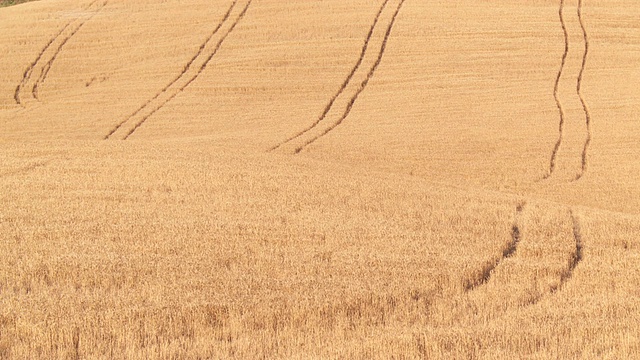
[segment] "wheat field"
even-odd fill
[[[640,4],[635,0],[367,0],[94,0],[41,0],[0,9],[0,359],[640,359],[640,34]]]

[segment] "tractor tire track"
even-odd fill
[[[180,87],[177,92],[171,95],[167,100],[163,102],[151,112],[140,120],[127,134],[123,139],[124,140],[128,139],[145,121],[163,107],[170,101],[174,99],[179,93],[183,91],[197,79],[206,68],[208,64],[217,53],[228,36],[245,16],[251,4],[252,0],[249,0],[240,14],[229,29],[219,41],[216,45],[214,51],[207,57],[205,61],[198,70],[197,73],[190,78],[187,83]]]
[[[359,57],[357,61],[337,92],[332,97],[317,120],[308,127],[283,141],[274,146],[268,150],[269,152],[277,149],[283,145],[296,139],[313,129],[321,122],[325,119],[329,112],[340,95],[344,92],[363,62],[375,29],[383,12],[390,0],[385,0],[378,11],[366,37]]]
[[[196,53],[184,67],[180,74],[127,118],[116,125],[103,139],[108,140],[115,134],[121,130],[125,130],[123,127],[127,124],[132,122],[135,117],[143,113],[143,111],[150,108],[144,115],[129,128],[121,139],[126,140],[152,116],[161,109],[194,82],[204,71],[210,62],[217,53],[226,39],[245,16],[253,0],[248,0],[242,10],[229,27],[220,38],[199,67],[196,66],[195,74],[188,77],[188,73],[193,69],[196,62],[205,54],[205,50],[215,36],[229,20],[233,11],[238,4],[238,0],[234,0],[225,14],[214,30],[200,46]],[[186,82],[174,89],[171,88],[182,80],[186,80]],[[160,100],[160,96],[168,94],[168,98]],[[157,100],[160,101],[157,105],[152,104]]]
[[[74,35],[89,21],[108,4],[108,1],[104,1],[100,7],[90,16],[85,20],[80,23],[70,34],[70,35],[64,38],[64,39],[58,47],[53,55],[50,59],[41,70],[41,73],[38,79],[34,84],[32,88],[32,95],[34,99],[39,100],[39,95],[38,93],[40,85],[45,82],[46,79],[53,64],[61,52],[63,48]]]
[[[71,25],[73,21],[70,21],[56,34],[40,52],[34,61],[28,66],[23,75],[21,82],[16,87],[14,95],[14,99],[17,105],[22,105],[20,94],[23,88],[29,80],[34,69],[37,65],[44,54],[49,48],[64,31]]]
[[[59,32],[55,34],[38,54],[33,62],[27,68],[23,74],[21,81],[16,87],[14,94],[14,99],[17,105],[24,106],[22,96],[24,89],[28,86],[34,72],[41,62],[50,48],[61,39],[61,43],[54,52],[53,56],[49,59],[41,69],[41,73],[31,90],[31,96],[37,100],[38,84],[43,82],[53,63],[64,46],[82,27],[90,19],[96,14],[94,12],[89,19],[81,20],[78,26],[72,26],[80,20],[76,19],[72,20],[63,26]],[[100,1],[96,0],[88,4],[83,10],[88,11]],[[98,12],[107,5],[108,1],[106,1],[96,10]],[[70,34],[63,37],[63,35],[69,28],[73,28]]]
[[[330,132],[343,123],[343,122],[349,115],[358,98],[365,89],[369,82],[372,78],[380,64],[384,55],[388,41],[390,37],[393,27],[405,0],[401,0],[398,5],[385,33],[381,47],[376,60],[372,67],[370,69],[366,77],[361,83],[359,88],[350,100],[342,116],[333,124],[316,136],[305,142],[295,150],[296,154],[300,153],[304,148],[313,143]]]
[[[557,286],[552,288],[550,293],[554,293],[562,289],[566,284],[572,277],[576,269],[579,264],[583,259],[583,244],[581,228],[580,224],[572,209],[570,211],[570,215],[572,223],[572,229],[573,235],[575,242],[575,248],[572,253],[566,269],[562,273],[560,277],[560,282]]]
[[[566,11],[565,0],[560,0],[560,4],[558,13],[564,36],[565,47],[560,68],[557,75],[554,87],[554,97],[560,117],[558,134],[558,138],[554,146],[552,151],[548,170],[542,180],[546,180],[552,176],[557,167],[557,160],[562,147],[565,146],[572,147],[571,152],[576,152],[580,151],[580,160],[579,170],[567,181],[571,182],[580,180],[587,171],[590,145],[592,140],[592,123],[591,114],[587,103],[582,91],[582,84],[589,54],[590,42],[583,15],[583,0],[577,0],[577,19],[579,23],[584,43],[584,50],[582,54],[580,69],[577,77],[575,90],[581,104],[582,110],[584,114],[584,122],[586,129],[586,136],[580,150],[572,145],[565,145],[567,142],[572,143],[568,137],[574,137],[579,135],[573,131],[567,134],[567,114],[560,98],[559,89],[566,66],[569,52],[569,36],[565,14]]]
[[[578,77],[576,90],[584,112],[587,131],[587,137],[584,144],[582,154],[581,173],[574,179],[577,181],[586,173],[588,164],[588,152],[592,138],[591,115],[587,104],[582,92],[582,83],[583,77],[586,67],[589,50],[589,37],[586,28],[582,11],[583,9],[583,0],[578,0],[578,4],[577,13],[583,35],[584,43],[584,51],[581,68]]]
[[[480,274],[466,278],[466,283],[456,297],[439,300],[443,302],[433,307],[436,311],[432,317],[435,325],[455,326],[468,326],[485,322],[489,319],[505,316],[515,309],[523,309],[537,304],[542,300],[555,294],[566,286],[583,260],[583,237],[579,220],[572,209],[564,207],[550,208],[536,204],[527,205],[522,202],[517,208],[512,233],[512,241],[503,250],[503,257],[495,260],[488,269],[483,267]],[[513,261],[504,261],[513,256]],[[524,237],[523,230],[528,233]],[[525,205],[527,210],[523,212]]]
[[[488,282],[494,270],[505,260],[513,256],[516,252],[519,244],[522,237],[520,223],[520,218],[527,203],[521,203],[516,207],[515,216],[511,231],[511,240],[502,251],[501,257],[495,259],[483,267],[483,268],[480,274],[467,280],[464,286],[465,293],[466,292],[472,291],[485,284]]]
[[[558,139],[554,146],[551,155],[548,172],[544,178],[547,179],[555,172],[557,156],[559,151],[564,137],[565,119],[565,114],[562,103],[559,96],[559,89],[560,83],[564,70],[569,51],[569,35],[563,13],[564,9],[565,0],[560,0],[560,4],[558,13],[564,36],[564,43],[565,45],[560,68],[557,74],[553,93],[560,119],[559,122]]]
[[[125,119],[116,125],[103,139],[108,139],[126,123],[152,103],[155,100],[160,97],[163,93],[167,92],[169,88],[179,81],[190,69],[193,64],[202,53],[207,45],[228,19],[233,9],[236,5],[238,0],[234,0],[223,17],[216,27],[200,46],[197,52],[183,68],[180,74],[176,77],[150,99]]]

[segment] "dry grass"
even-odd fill
[[[0,47],[4,66],[0,78],[0,294],[0,358],[145,359],[273,358],[390,359],[635,358],[640,351],[640,226],[639,139],[635,118],[640,111],[637,64],[640,59],[640,6],[633,0],[500,1],[300,1],[254,0],[176,1],[58,1],[44,1],[0,10]]]

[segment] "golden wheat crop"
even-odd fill
[[[298,0],[135,0],[42,0],[0,8],[0,293],[0,359],[623,359],[640,358],[640,127],[640,71],[640,4],[633,0],[466,1],[412,0]]]

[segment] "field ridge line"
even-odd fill
[[[221,38],[216,45],[214,49],[197,71],[197,73],[190,78],[186,84],[182,86],[167,99],[155,108],[147,115],[134,125],[134,127],[124,136],[123,140],[126,140],[139,128],[154,114],[172,100],[189,86],[199,77],[206,68],[208,64],[217,53],[226,39],[245,16],[253,0],[248,0],[242,11],[238,16],[229,29]]]
[[[511,232],[511,241],[503,248],[501,257],[495,259],[488,265],[483,268],[480,275],[472,279],[468,279],[464,287],[465,292],[472,291],[485,284],[489,281],[494,270],[505,260],[513,256],[516,252],[519,244],[522,238],[522,235],[520,223],[520,219],[526,206],[526,202],[520,202],[515,209],[515,214]]]
[[[367,51],[373,34],[383,12],[390,0],[385,0],[382,4],[377,13],[366,37],[359,57],[355,64],[337,92],[332,97],[317,120],[309,126],[301,131],[274,146],[268,150],[268,152],[273,151],[285,144],[303,135],[309,131],[315,128],[318,124],[324,120],[338,98],[346,89],[364,60]]]
[[[548,172],[543,179],[547,179],[555,172],[557,156],[564,137],[565,117],[565,113],[559,95],[559,87],[561,79],[566,63],[569,51],[569,37],[563,13],[564,9],[565,0],[560,0],[560,4],[558,13],[564,36],[564,52],[562,58],[561,65],[557,74],[555,82],[553,95],[558,109],[560,119],[559,120],[558,140],[556,142],[552,151],[549,166]]]
[[[53,160],[54,159],[46,159],[48,160],[44,160],[38,161],[33,164],[24,167],[19,169],[12,170],[2,173],[0,173],[0,178],[18,175],[21,174],[30,172],[35,170],[39,168],[48,166]]]
[[[302,145],[295,149],[295,153],[297,154],[301,152],[304,148],[313,143],[330,132],[343,123],[343,121],[347,118],[360,95],[365,89],[369,82],[373,77],[382,60],[393,28],[405,0],[401,0],[398,5],[385,33],[381,47],[376,60],[365,78],[360,85],[360,86],[349,102],[342,116],[333,124],[323,131],[323,132],[307,141]]]
[[[579,180],[586,173],[588,165],[588,154],[590,145],[592,138],[592,128],[591,115],[586,101],[582,91],[582,86],[583,76],[586,68],[589,51],[589,37],[587,32],[582,10],[583,10],[583,0],[578,0],[577,13],[583,35],[584,43],[584,51],[581,68],[578,77],[576,90],[585,114],[585,120],[587,131],[587,137],[583,146],[582,157],[581,171],[577,176],[575,180]]]

